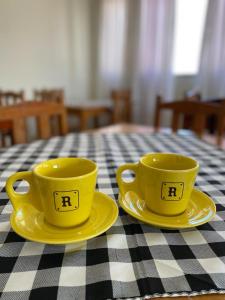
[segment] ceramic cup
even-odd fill
[[[90,215],[95,189],[97,174],[97,166],[93,161],[83,158],[57,158],[40,163],[35,166],[32,171],[20,172],[16,173],[9,177],[6,183],[6,190],[15,210],[19,210],[20,206],[29,202],[33,204],[38,210],[43,211],[45,220],[52,225],[60,227],[68,227],[75,226],[87,220]],[[14,191],[13,184],[19,180],[26,180],[29,184],[29,191],[25,194],[21,194]]]
[[[194,185],[199,167],[199,165],[197,161],[189,157],[171,153],[149,153],[140,158],[139,162],[135,164],[131,163],[125,164],[119,167],[117,171],[117,180],[121,195],[124,196],[129,191],[134,191],[144,200],[148,209],[160,215],[165,215],[169,216],[176,215],[183,213],[187,207]],[[135,180],[127,184],[122,178],[122,173],[126,170],[132,170],[135,174]]]

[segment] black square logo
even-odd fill
[[[59,212],[65,212],[69,211],[76,210],[79,208],[79,191],[77,190],[73,190],[69,191],[55,191],[54,193],[54,197],[55,209]]]
[[[161,192],[161,199],[167,201],[178,201],[182,199],[183,195],[184,183],[182,182],[164,182],[162,183]]]

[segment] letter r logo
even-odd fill
[[[62,196],[62,207],[72,206],[70,197],[68,196]]]
[[[176,189],[177,191],[176,187],[170,187],[172,186],[168,187],[168,197],[172,197],[172,196],[176,197]]]
[[[54,194],[54,199],[55,209],[59,212],[65,212],[69,211],[76,210],[79,208],[79,191],[77,190],[73,190],[69,191],[55,191]]]
[[[161,199],[167,201],[177,201],[181,200],[183,195],[184,183],[182,182],[164,182],[162,183],[161,192]]]

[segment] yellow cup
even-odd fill
[[[128,191],[134,191],[144,200],[148,209],[160,215],[177,215],[183,213],[187,207],[199,168],[199,165],[197,161],[189,157],[171,153],[149,153],[140,158],[139,162],[135,164],[131,163],[125,164],[119,167],[117,171],[117,180],[120,191],[123,197]],[[126,170],[132,170],[135,174],[135,179],[131,182],[127,183],[122,178],[122,173]]]
[[[37,164],[32,171],[20,172],[16,173],[9,177],[6,183],[6,190],[15,210],[18,210],[22,204],[30,203],[44,213],[44,218],[49,224],[61,227],[68,227],[75,226],[87,220],[91,212],[97,176],[97,166],[93,161],[83,158],[57,158]],[[19,180],[26,180],[29,184],[29,191],[25,194],[16,193],[13,187],[14,183]]]

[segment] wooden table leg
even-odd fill
[[[158,132],[160,127],[161,113],[160,107],[161,101],[161,97],[159,96],[157,96],[156,99],[154,120],[154,128],[155,132]]]
[[[80,114],[80,127],[79,125],[80,131],[84,131],[88,129],[88,114],[84,111],[83,110]]]
[[[107,111],[108,119],[110,125],[113,124],[113,111],[110,109]]]
[[[94,128],[98,128],[99,126],[99,116],[98,115],[94,115],[93,117],[94,123]]]
[[[222,145],[223,137],[225,126],[225,121],[223,116],[221,114],[218,118],[217,134],[217,145],[220,146]]]
[[[64,112],[62,112],[59,116],[59,122],[60,134],[64,135],[68,133],[68,127],[67,118],[67,114],[65,110]]]
[[[17,144],[26,143],[27,141],[27,134],[26,127],[25,118],[16,118],[16,121],[14,118],[13,123],[13,137],[12,135],[13,140],[13,144]]]
[[[157,107],[156,110],[154,118],[154,128],[155,132],[158,132],[160,127],[160,108]]]
[[[42,116],[38,116],[37,120],[38,128],[38,133],[40,138],[43,139],[48,139],[51,135],[50,120],[50,116],[45,114],[40,115]]]
[[[126,104],[127,111],[126,112],[126,121],[129,123],[133,122],[132,121],[132,112],[133,114],[132,109],[132,104],[130,100],[131,99],[127,99]]]
[[[113,119],[113,124],[116,124],[120,122],[121,116],[120,108],[120,104],[118,100],[118,98],[115,102],[114,100],[113,114],[112,121]]]
[[[204,131],[206,120],[206,116],[203,114],[195,114],[194,116],[194,120],[193,129],[199,138],[202,138]]]

